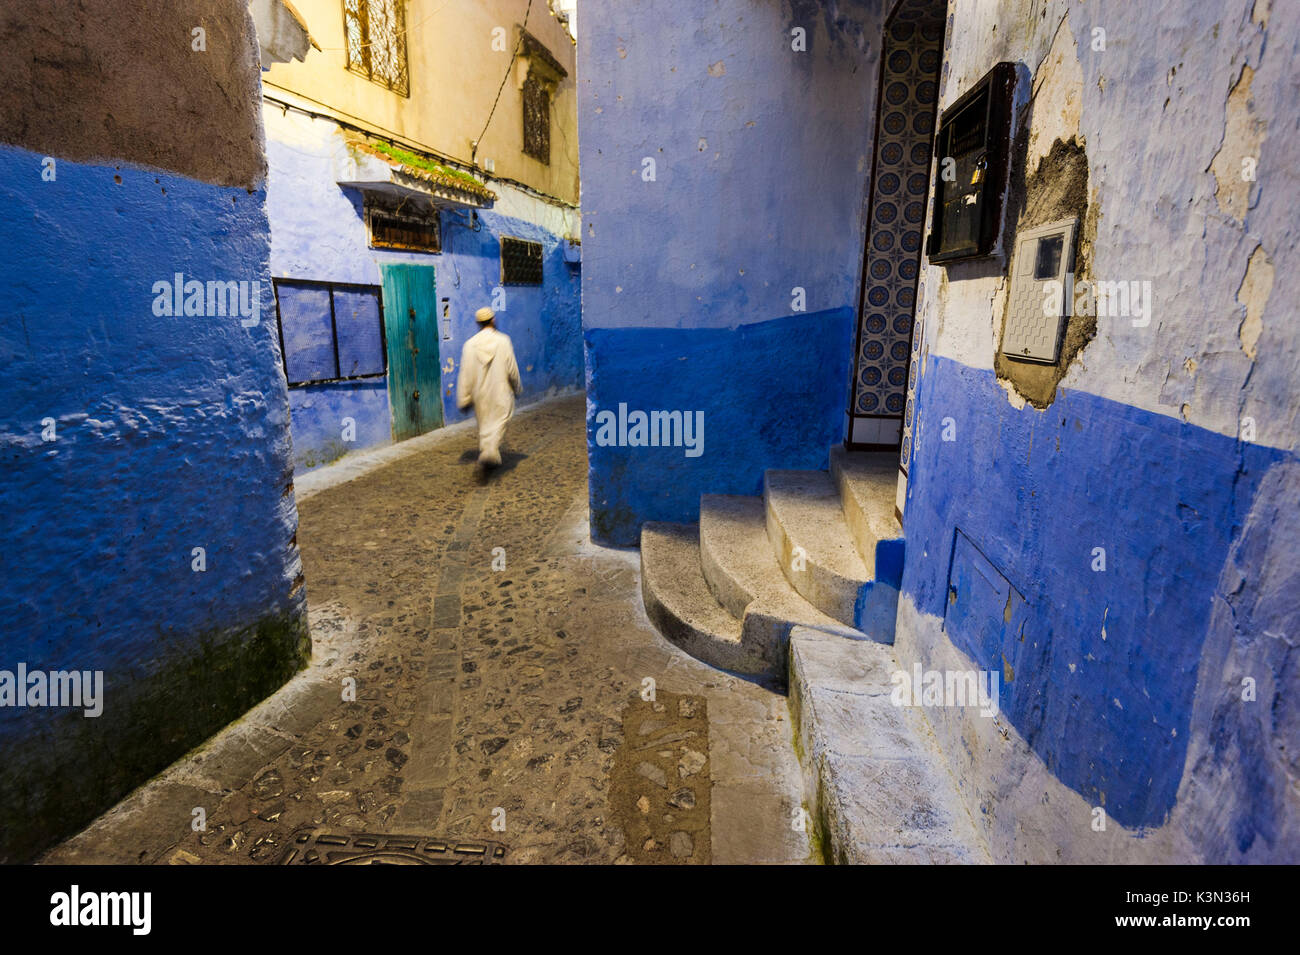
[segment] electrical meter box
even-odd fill
[[[1062,332],[1070,314],[1074,288],[1072,273],[1078,219],[1071,218],[1023,231],[1017,235],[1003,339],[1002,353],[1008,357],[1029,361],[1052,364],[1057,363]]]
[[[938,165],[935,179],[932,223],[926,249],[928,259],[935,264],[1003,254],[1001,237],[1008,180],[1011,134],[1018,66],[1002,61],[942,113],[934,147]]]

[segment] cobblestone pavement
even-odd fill
[[[306,573],[314,648],[312,666],[266,702],[47,855],[46,862],[272,863],[280,860],[292,834],[302,829],[396,833],[498,841],[508,848],[506,863],[777,863],[810,861],[809,842],[799,826],[801,785],[783,696],[695,661],[659,637],[641,610],[637,552],[594,547],[587,536],[584,402],[581,396],[549,401],[517,416],[507,437],[503,468],[482,485],[472,478],[475,436],[465,428],[419,439],[419,450],[384,462],[300,501],[300,541]]]

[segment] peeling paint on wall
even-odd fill
[[[1245,312],[1239,331],[1242,351],[1253,361],[1257,356],[1257,345],[1263,330],[1263,316],[1274,282],[1274,266],[1262,247],[1258,246],[1250,257],[1245,275],[1237,291],[1237,299]]]
[[[1249,205],[1250,194],[1258,173],[1258,160],[1265,133],[1265,123],[1256,115],[1254,102],[1251,95],[1251,86],[1255,74],[1250,66],[1244,65],[1226,100],[1223,141],[1210,166],[1216,182],[1215,196],[1220,210],[1240,221],[1244,221]]]
[[[1288,701],[1296,681],[1294,606],[1295,530],[1278,509],[1295,506],[1295,459],[1300,446],[1300,329],[1276,316],[1279,303],[1300,300],[1300,262],[1296,262],[1294,156],[1300,153],[1300,128],[1291,122],[1300,82],[1294,67],[1300,8],[1254,0],[1178,4],[1177,20],[1156,4],[1070,5],[1025,0],[955,0],[942,102],[949,105],[996,60],[1039,65],[1020,151],[1025,192],[1011,231],[1083,210],[1078,274],[1101,281],[1151,280],[1154,299],[1149,323],[1098,314],[1089,340],[1048,387],[1008,378],[997,355],[1006,287],[1003,266],[928,267],[923,323],[928,357],[917,399],[917,449],[907,486],[907,565],[896,633],[901,664],[969,669],[973,660],[942,630],[949,549],[958,525],[1025,594],[1025,643],[970,647],[986,666],[1015,666],[1005,708],[1011,734],[955,714],[935,714],[934,728],[998,861],[1297,861],[1296,720]],[[1105,575],[1086,568],[1092,546],[1108,549]],[[1087,825],[1096,807],[1103,807],[1111,826],[1100,834]],[[1242,706],[1242,677],[1254,678],[1259,702]],[[1245,152],[1257,158],[1257,183],[1241,179]],[[956,442],[940,442],[944,419],[953,418]]]

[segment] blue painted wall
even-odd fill
[[[653,519],[693,520],[700,492],[756,492],[767,467],[825,467],[828,446],[843,435],[851,345],[846,330],[855,309],[862,248],[862,205],[869,162],[882,4],[874,2],[756,4],[731,0],[695,7],[659,0],[623,0],[593,6],[579,18],[579,117],[583,188],[583,318],[587,351],[589,424],[601,408],[704,408],[707,450],[700,459],[676,460],[664,449],[601,449],[589,427],[591,524],[594,540],[635,545],[641,522]],[[794,28],[805,31],[806,51],[792,50]],[[647,181],[647,160],[654,161],[654,179]],[[804,312],[796,302],[794,289],[802,289]]]
[[[843,308],[804,315],[794,315],[730,329],[611,328],[587,330],[589,466],[593,539],[626,545],[638,543],[641,523],[649,520],[696,521],[701,493],[759,494],[764,468],[827,468],[829,445],[842,436],[844,393],[826,386],[827,380],[844,381],[851,357],[853,310]],[[699,456],[687,456],[684,448],[607,446],[597,443],[597,416],[606,409],[617,414],[620,403],[632,410],[703,412],[703,445]]]
[[[56,182],[41,181],[42,155],[0,146],[0,281],[6,293],[0,320],[0,360],[6,375],[0,394],[0,444],[4,458],[0,495],[1,600],[7,611],[0,637],[0,668],[104,670],[106,702],[97,720],[57,710],[1,709],[0,859],[27,849],[102,808],[271,690],[302,662],[306,650],[305,605],[296,546],[286,386],[280,367],[269,278],[267,223],[262,189],[216,186],[160,171],[58,160]],[[260,282],[263,307],[259,326],[242,328],[240,317],[157,316],[153,286],[180,271],[187,279]],[[206,550],[206,572],[192,570],[194,547]],[[56,440],[42,440],[43,421],[54,419]]]
[[[336,158],[347,148],[337,125],[295,113],[267,112],[268,200],[272,239],[271,266],[276,277],[380,285],[380,264],[400,262],[434,267],[438,300],[449,298],[453,337],[440,341],[444,422],[450,423],[467,417],[455,405],[454,389],[462,344],[478,330],[472,315],[480,307],[491,304],[493,288],[500,285],[500,236],[504,234],[544,244],[544,285],[540,287],[506,287],[506,308],[500,312],[498,326],[513,339],[524,388],[521,401],[536,400],[556,390],[581,388],[583,371],[581,331],[580,269],[563,262],[564,237],[540,224],[489,209],[478,212],[476,222],[468,209],[442,212],[443,253],[433,255],[369,249],[360,191],[337,186]],[[387,393],[370,385],[326,384],[291,388],[295,470],[301,473],[336,460],[345,453],[392,442],[391,411]],[[344,416],[357,421],[356,441],[345,446],[340,439]],[[500,193],[511,186],[491,184]]]
[[[1159,826],[1173,807],[1182,775],[1199,667],[1220,574],[1263,477],[1284,453],[1082,392],[1063,389],[1047,411],[1011,407],[993,373],[932,356],[918,392],[925,432],[915,448],[905,522],[906,552],[903,591],[922,612],[944,619],[947,638],[980,666],[1003,674],[1001,707],[1005,716],[1058,779],[1127,827]],[[941,440],[942,418],[951,418],[957,441]],[[1093,571],[1095,547],[1105,548],[1105,572]]]
[[[505,286],[505,309],[498,310],[497,327],[512,338],[524,390],[519,401],[530,402],[555,391],[581,389],[584,375],[581,314],[581,267],[564,262],[564,238],[539,225],[487,210],[478,213],[479,230],[473,230],[468,212],[446,212],[442,215],[444,251],[438,266],[438,298],[450,297],[453,320],[453,339],[443,344],[442,361],[445,370],[449,356],[458,364],[454,374],[444,373],[443,397],[445,422],[451,423],[468,417],[456,407],[454,387],[462,347],[465,341],[479,330],[473,316],[479,307],[492,304],[492,289],[500,285],[500,236],[505,235],[543,244],[543,286]]]
[[[392,440],[390,403],[385,378],[329,383],[289,389],[289,403],[292,415],[295,471],[304,473],[337,460],[350,451],[387,444]],[[344,420],[350,417],[356,426],[355,441],[344,443]]]

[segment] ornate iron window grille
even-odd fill
[[[344,0],[344,7],[347,59],[347,69],[362,76],[403,96],[409,96],[409,78],[408,74],[404,0]]]

